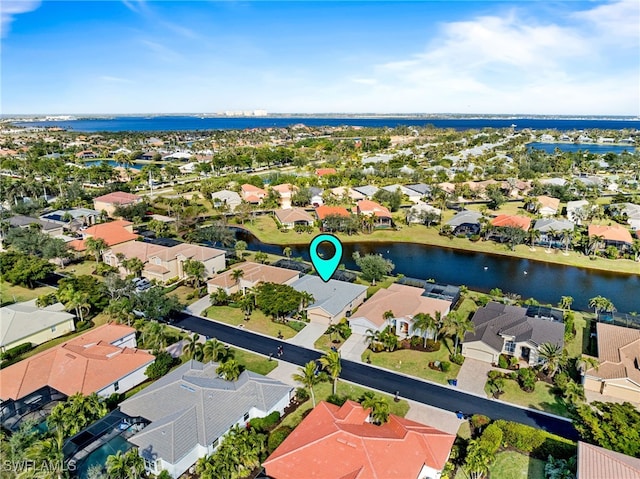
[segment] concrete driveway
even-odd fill
[[[356,362],[361,362],[362,353],[367,349],[366,337],[359,334],[353,333],[344,343],[340,348],[340,351],[342,358]]]
[[[315,341],[322,336],[328,327],[327,325],[310,322],[297,334],[293,337],[287,340],[288,343],[311,349],[315,349],[314,346]]]
[[[207,308],[211,306],[210,298],[207,294],[205,297],[201,298],[193,303],[189,305],[184,310],[190,314],[198,316],[202,316],[202,314]]]
[[[457,377],[457,386],[460,390],[481,396],[482,397],[487,397],[487,396],[484,390],[484,386],[487,380],[487,374],[492,368],[491,364],[471,358],[466,358],[461,368]]]

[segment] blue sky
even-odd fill
[[[640,115],[640,4],[638,0],[570,2],[537,1],[325,2],[145,1],[99,1],[3,0],[0,5],[2,15],[1,66],[2,114],[71,113],[192,113],[263,109],[272,112],[488,113]]]

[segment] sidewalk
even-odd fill
[[[297,335],[287,340],[288,343],[299,346],[311,349],[315,349],[314,344],[316,340],[322,336],[328,327],[327,325],[309,322]]]

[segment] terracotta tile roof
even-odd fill
[[[369,412],[353,401],[347,401],[341,408],[323,401],[319,403],[263,464],[268,476],[277,479],[405,479],[417,477],[424,465],[441,471],[449,456],[455,436],[422,424],[392,415],[387,423],[380,426],[365,422]]]
[[[86,250],[86,246],[85,241],[87,237],[101,238],[106,242],[107,246],[111,246],[130,241],[136,240],[139,236],[131,232],[127,227],[131,226],[133,223],[123,220],[118,220],[110,222],[94,225],[83,232],[85,237],[81,240],[75,240],[70,242],[70,247],[78,251],[82,251]]]
[[[385,207],[376,202],[368,200],[361,200],[357,202],[357,209],[359,213],[364,214],[372,214],[378,217],[390,217],[392,216],[389,210]]]
[[[281,194],[284,193],[291,193],[297,191],[298,189],[297,187],[291,184],[287,183],[283,184],[281,184],[273,186],[272,189],[276,191]]]
[[[142,201],[142,198],[130,193],[122,192],[114,192],[98,197],[94,198],[94,202],[100,202],[120,205],[124,205],[132,203],[136,203]]]
[[[147,261],[148,257],[153,255],[166,248],[165,246],[157,245],[140,241],[134,241],[113,246],[110,251],[114,256],[120,253],[124,254],[126,259],[130,259],[134,257],[140,259],[143,263]]]
[[[389,310],[393,311],[396,318],[405,318],[410,319],[415,315],[419,313],[427,313],[435,317],[435,312],[445,313],[452,306],[450,301],[422,296],[424,289],[405,285],[393,283],[386,289],[380,289],[370,298],[353,314],[352,319],[364,317],[379,327],[385,324],[384,313]]]
[[[597,369],[591,368],[584,373],[589,376],[607,379],[628,378],[640,385],[640,371],[637,366],[640,361],[640,330],[633,329],[602,323],[597,323],[598,353],[598,357],[600,364]]]
[[[246,262],[237,265],[225,272],[217,275],[206,283],[223,288],[229,288],[234,286],[238,283],[233,278],[233,271],[240,270],[245,272],[240,281],[256,284],[262,282],[270,282],[282,284],[294,278],[298,278],[300,274],[298,271],[266,265],[250,262]]]
[[[252,193],[258,195],[262,195],[262,196],[266,195],[266,191],[263,189],[250,184],[243,184],[241,187],[242,192],[245,194]]]
[[[313,217],[302,208],[291,208],[289,209],[280,209],[275,211],[274,213],[278,220],[283,224],[296,222],[297,221],[302,221],[312,223],[314,221]]]
[[[151,363],[155,360],[154,356],[142,350],[113,346],[112,343],[132,333],[136,329],[123,325],[105,324],[67,342],[44,351],[8,367],[0,370],[0,398],[4,400],[9,399],[18,399],[44,386],[48,385],[69,396],[79,392],[86,395],[103,389],[134,371]]]
[[[629,231],[624,227],[620,225],[614,225],[610,226],[602,225],[592,225],[594,224],[588,226],[588,236],[602,236],[605,240],[625,242],[626,243],[633,243],[633,239]]]
[[[531,222],[531,218],[523,216],[515,215],[507,215],[501,214],[491,220],[491,225],[497,227],[517,227],[522,229],[526,231],[530,228]]]
[[[349,217],[350,215],[349,211],[345,208],[337,206],[331,206],[323,205],[316,208],[316,213],[319,219],[322,220],[330,215],[336,215],[345,217]]]
[[[336,174],[337,172],[335,168],[319,168],[315,170],[315,174],[319,176],[322,176],[332,174]]]
[[[640,478],[640,459],[625,455],[621,453],[612,451],[596,446],[582,442],[578,442],[578,452],[577,479],[636,479]]]
[[[542,195],[543,196],[539,196],[535,199],[540,203],[541,207],[546,207],[557,211],[558,208],[560,204],[560,200],[556,198],[551,197]]]

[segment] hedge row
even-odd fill
[[[34,345],[31,343],[24,343],[19,345],[5,351],[4,353],[0,354],[0,360],[11,360],[33,349]]]
[[[503,435],[502,440],[503,444],[524,453],[546,461],[550,454],[555,458],[568,459],[576,454],[576,444],[569,440],[535,428],[517,423],[502,420],[498,420],[493,423],[502,430]]]
[[[270,414],[262,418],[255,418],[251,419],[249,423],[250,427],[254,429],[258,432],[265,432],[278,423],[280,419],[280,413],[277,411],[275,411]]]

